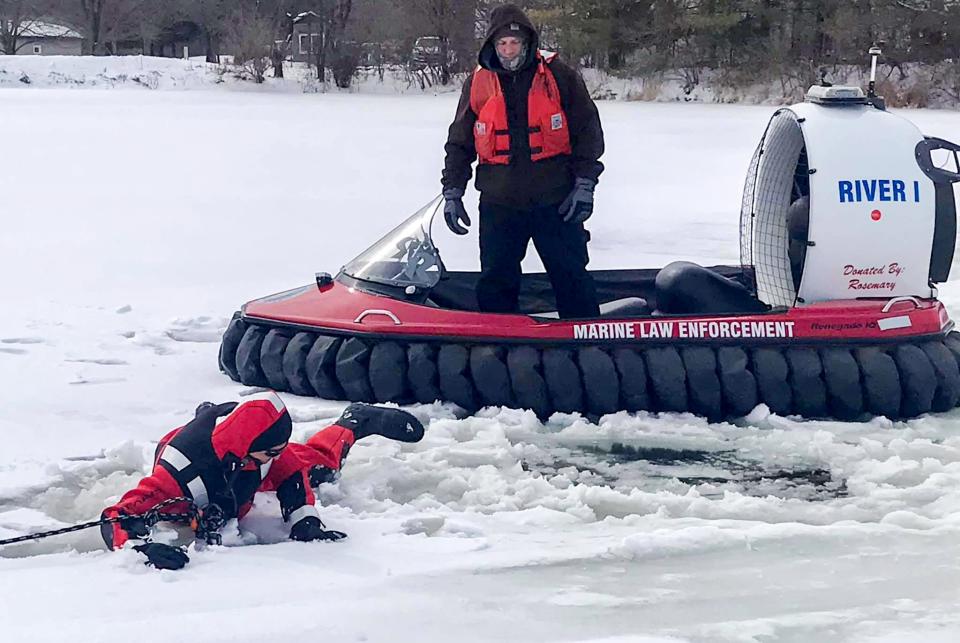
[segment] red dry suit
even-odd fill
[[[145,513],[164,500],[184,496],[201,508],[215,502],[223,512],[226,519],[243,517],[251,509],[256,492],[276,491],[283,519],[293,528],[298,522],[312,516],[318,518],[314,495],[308,480],[308,470],[316,464],[337,471],[347,451],[354,441],[353,431],[335,424],[317,433],[304,445],[292,443],[275,458],[262,465],[246,456],[251,452],[265,449],[288,442],[292,426],[289,414],[278,396],[271,392],[251,397],[239,404],[233,402],[211,406],[200,411],[192,421],[164,436],[156,450],[153,471],[114,505],[103,511],[103,518]],[[103,539],[110,548],[120,548],[131,537],[117,522],[102,527]],[[185,502],[164,507],[161,513],[181,513],[187,510]]]

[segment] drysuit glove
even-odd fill
[[[214,408],[215,404],[209,401],[203,401],[196,407],[195,412],[195,418],[199,417],[203,413],[209,409]]]
[[[144,538],[150,534],[150,524],[145,516],[131,516],[115,508],[110,508],[103,511],[101,515],[102,522],[100,526],[101,535],[108,548],[112,550],[117,548],[130,539]]]
[[[150,535],[150,527],[145,516],[123,516],[122,513],[118,522],[121,529],[126,532],[129,538],[142,538]]]
[[[183,548],[175,547],[161,543],[151,543],[153,542],[140,545],[134,547],[135,550],[143,554],[147,557],[146,565],[151,565],[158,569],[178,570],[182,568],[189,562],[189,558]]]
[[[339,471],[320,465],[313,465],[308,472],[308,477],[310,486],[315,489],[322,484],[335,482],[339,476]]]
[[[319,518],[313,516],[309,516],[300,520],[291,528],[290,535],[290,539],[303,542],[316,541],[338,541],[347,537],[347,534],[339,531],[325,529],[325,526]]]
[[[445,198],[444,213],[444,218],[448,228],[454,233],[458,235],[464,235],[468,233],[468,228],[471,224],[471,221],[462,202],[462,198],[464,194],[463,189],[457,188],[448,188],[443,191],[443,197]]]
[[[565,223],[583,223],[592,215],[594,204],[594,190],[597,182],[591,179],[583,178],[576,178],[573,189],[559,207],[559,211]]]

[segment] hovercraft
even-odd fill
[[[318,272],[315,283],[248,302],[232,319],[222,339],[219,360],[222,371],[243,384],[332,399],[400,403],[450,401],[471,412],[488,405],[532,409],[542,419],[555,412],[579,412],[597,416],[618,411],[691,412],[713,420],[744,416],[762,402],[777,414],[850,420],[872,415],[898,419],[954,408],[960,400],[960,340],[934,286],[948,278],[957,234],[953,183],[960,179],[959,145],[922,135],[912,123],[885,110],[880,98],[859,88],[815,86],[803,102],[774,112],[750,164],[741,211],[741,265],[706,268],[680,261],[660,269],[592,271],[602,305],[599,319],[559,319],[545,274],[524,274],[518,314],[478,313],[474,291],[477,273],[446,271],[430,230],[443,202],[438,197],[333,276]],[[957,172],[938,167],[939,156],[951,157]]]

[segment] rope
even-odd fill
[[[161,521],[180,522],[188,523],[196,530],[203,513],[188,497],[174,497],[161,502],[142,514],[128,515],[120,515],[79,524],[59,529],[0,540],[0,546],[33,540],[39,540],[45,538],[109,524],[124,520],[141,518],[149,528]],[[161,508],[184,502],[190,504],[190,511],[181,513],[160,513]]]

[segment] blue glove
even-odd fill
[[[581,223],[587,220],[593,213],[594,199],[594,189],[597,181],[585,178],[576,178],[573,189],[559,207],[559,211],[565,223]]]
[[[443,191],[443,195],[445,199],[444,214],[445,221],[449,229],[456,234],[460,235],[464,235],[468,233],[467,227],[471,226],[471,221],[462,202],[462,198],[464,194],[463,189],[457,188],[448,188]]]

